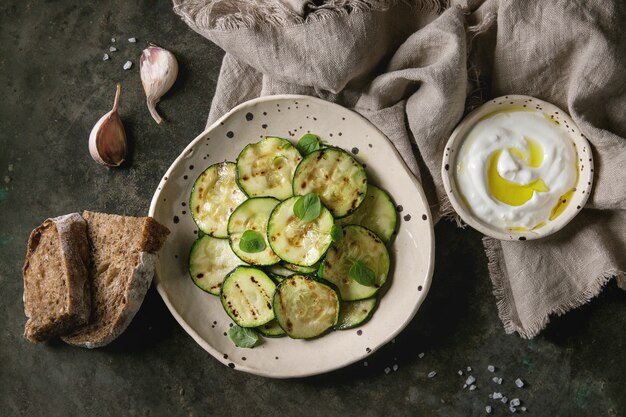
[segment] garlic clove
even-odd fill
[[[92,129],[89,139],[89,150],[92,157],[97,163],[110,167],[115,167],[122,164],[127,154],[127,140],[123,124],[117,111],[120,95],[121,88],[119,82],[117,86],[115,100],[112,110],[101,117]]]
[[[152,44],[148,48],[144,49],[140,58],[140,74],[142,83],[146,96],[147,105],[151,115],[156,122],[160,124],[162,120],[155,107],[163,95],[171,88],[175,81],[178,73],[178,64],[174,55],[167,50]]]

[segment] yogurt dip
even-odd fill
[[[538,229],[555,219],[563,212],[573,195],[578,179],[577,151],[567,131],[545,113],[520,107],[500,110],[484,115],[467,133],[457,154],[453,173],[461,199],[468,210],[479,220],[503,231],[529,231]]]

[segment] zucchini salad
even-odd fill
[[[269,136],[243,147],[235,162],[222,162],[209,166],[195,181],[189,200],[189,206],[200,236],[194,243],[189,253],[189,275],[197,287],[220,298],[225,311],[236,325],[228,333],[238,347],[252,347],[257,344],[260,335],[271,337],[287,336],[298,339],[314,338],[333,330],[349,329],[360,325],[371,317],[377,305],[379,291],[387,280],[390,268],[388,247],[396,231],[397,216],[394,202],[386,191],[368,182],[364,167],[348,152],[321,142],[318,136],[307,132],[295,146],[287,139]]]

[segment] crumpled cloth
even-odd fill
[[[509,94],[529,95],[553,103],[568,112],[592,145],[595,165],[594,189],[586,206],[563,230],[544,239],[520,242],[483,238],[498,311],[507,333],[518,332],[523,338],[534,338],[547,324],[551,314],[562,314],[593,299],[613,276],[626,290],[626,61],[626,38],[623,34],[623,24],[626,20],[626,4],[619,0],[518,1],[488,0],[449,6],[446,1],[424,0],[403,1],[385,0],[174,0],[174,9],[191,28],[226,51],[208,119],[209,125],[231,108],[251,98],[275,94],[303,94],[317,96],[355,110],[376,125],[392,141],[424,188],[436,219],[455,216],[446,197],[440,173],[444,147],[452,131],[469,109],[491,98]]]

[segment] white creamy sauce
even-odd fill
[[[468,209],[479,219],[488,224],[504,230],[519,229],[531,229],[540,227],[558,215],[557,206],[566,199],[565,195],[575,187],[577,180],[577,154],[573,142],[566,131],[546,118],[541,111],[510,110],[492,114],[476,123],[466,136],[457,156],[455,170],[456,183]]]

